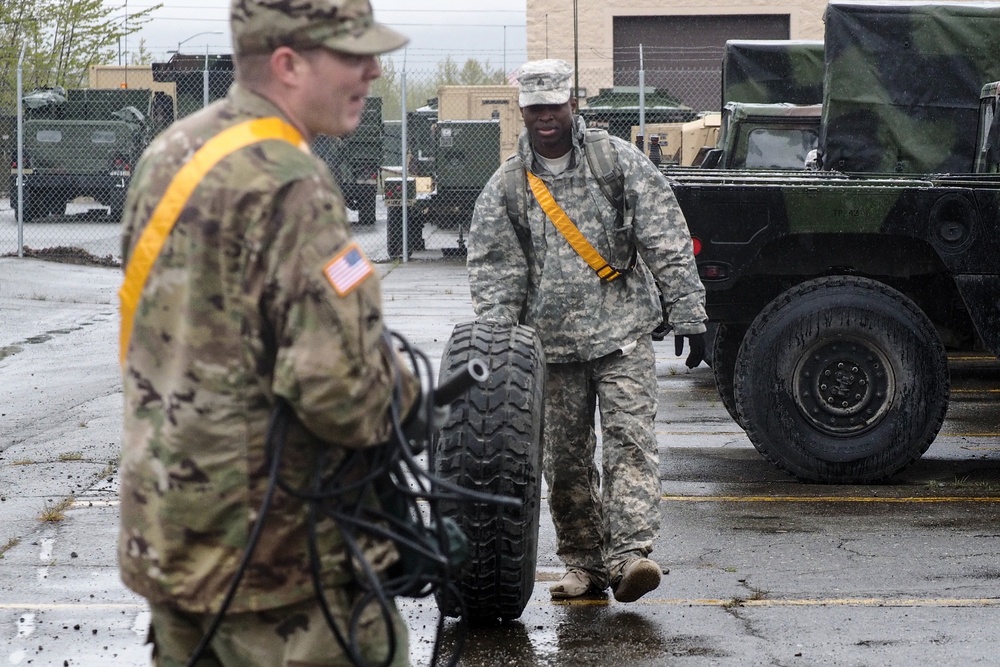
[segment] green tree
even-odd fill
[[[0,107],[10,109],[16,107],[15,93],[18,62],[23,47],[23,83],[25,92],[38,87],[60,86],[71,88],[86,85],[89,66],[117,62],[119,40],[138,31],[152,19],[152,13],[163,6],[158,4],[139,11],[126,13],[126,6],[106,6],[102,0],[0,0]]]
[[[503,85],[507,83],[506,76],[504,72],[500,69],[492,69],[488,61],[481,63],[475,59],[469,59],[466,62],[459,75],[460,82],[464,85]]]

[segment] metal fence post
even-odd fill
[[[402,259],[404,263],[408,262],[409,253],[408,242],[408,170],[407,147],[407,89],[405,55],[404,56],[404,63],[401,73],[401,135],[402,197]]]
[[[17,110],[17,191],[18,195],[17,226],[18,257],[23,259],[23,232],[24,190],[23,186],[24,174],[23,165],[24,161],[23,148],[23,61],[26,45],[22,43],[18,62],[16,82]]]
[[[639,66],[638,79],[639,87],[638,94],[639,116],[639,135],[646,138],[645,123],[645,84],[643,56],[643,47],[640,43],[639,48]]]

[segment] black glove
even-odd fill
[[[689,343],[689,353],[685,361],[686,368],[692,369],[700,365],[705,359],[705,333],[699,333],[697,334],[680,335],[675,334],[674,338],[675,346],[675,355],[680,356],[683,352],[684,344],[685,337]]]

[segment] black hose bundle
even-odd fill
[[[460,487],[432,475],[433,461],[423,467],[416,457],[428,448],[436,428],[432,416],[488,376],[488,367],[480,360],[471,361],[463,372],[444,381],[435,390],[429,358],[398,334],[388,331],[383,338],[391,359],[395,360],[397,344],[425,389],[408,415],[401,415],[400,371],[394,367],[394,394],[391,408],[392,438],[385,444],[351,451],[331,474],[327,451],[319,454],[307,489],[293,488],[282,479],[279,470],[288,427],[296,417],[288,404],[279,399],[271,415],[267,437],[269,464],[268,488],[247,547],[220,610],[187,665],[193,667],[210,642],[234,596],[258,540],[276,488],[308,503],[307,525],[311,575],[318,602],[335,639],[357,667],[389,667],[400,647],[396,646],[392,620],[394,597],[426,597],[442,591],[461,604],[462,597],[453,579],[468,554],[466,539],[458,525],[437,510],[440,499],[519,505],[515,499],[484,494]],[[325,601],[315,527],[324,519],[334,520],[342,535],[355,582],[363,592],[355,604],[345,629],[340,627]],[[356,637],[362,613],[371,603],[378,606],[386,632],[387,655],[383,662],[371,663],[362,656]],[[399,560],[385,572],[375,572],[361,545],[364,537],[392,541],[399,552]],[[463,604],[453,649],[444,666],[455,667],[464,645],[466,629]],[[444,614],[438,618],[431,666],[439,665]]]

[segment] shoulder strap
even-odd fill
[[[624,211],[626,203],[623,196],[624,186],[624,176],[617,160],[607,131],[600,128],[587,128],[585,135],[585,141],[584,150],[589,167],[597,182],[604,196],[617,210]]]
[[[502,177],[504,188],[506,206],[508,217],[515,226],[527,226],[523,219],[526,214],[524,210],[525,182],[525,169],[519,156],[515,153],[502,164]]]
[[[208,140],[175,175],[155,208],[133,249],[125,270],[124,282],[119,291],[121,320],[120,329],[120,361],[124,365],[131,337],[136,309],[149,274],[180,214],[189,198],[206,174],[225,157],[249,145],[271,139],[279,139],[308,149],[301,134],[287,122],[277,117],[268,117],[246,121],[231,127]]]

